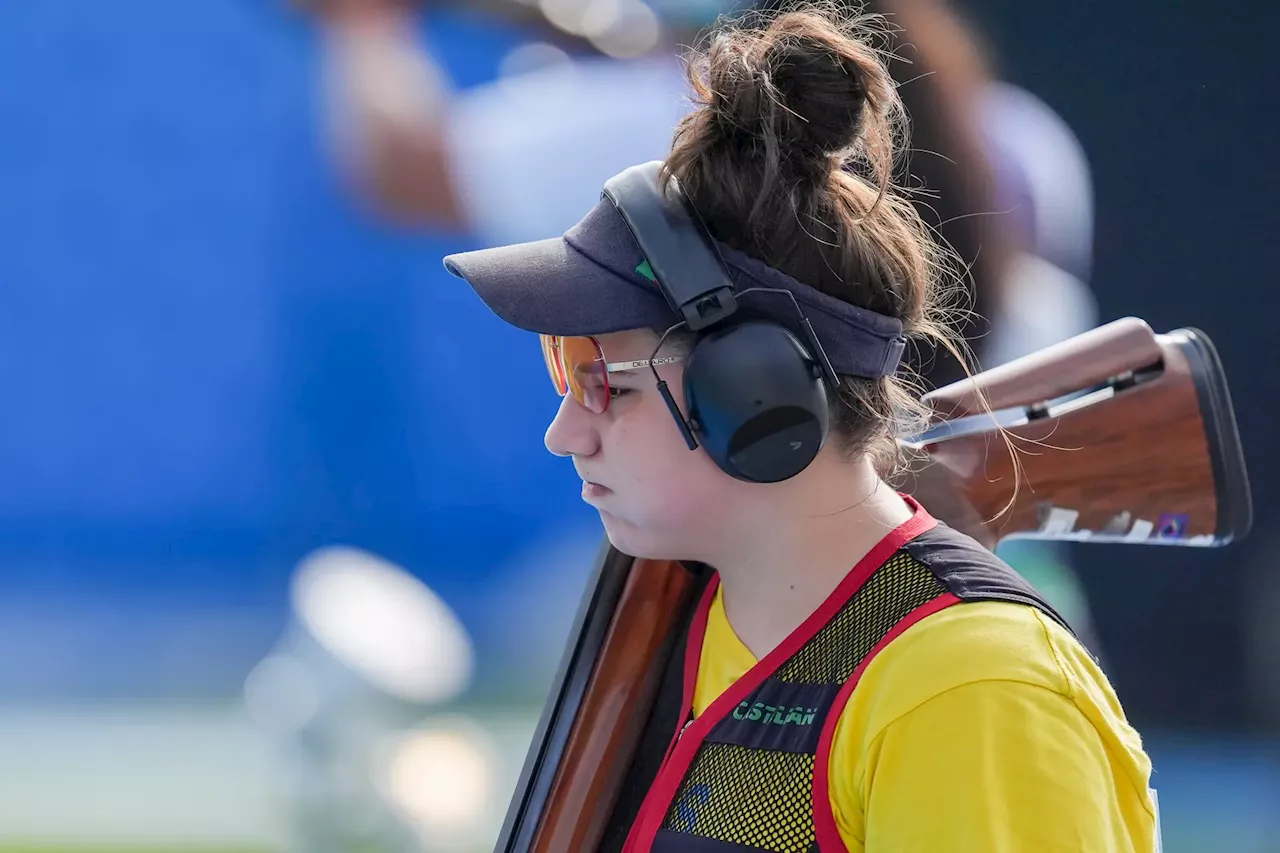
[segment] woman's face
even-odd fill
[[[592,413],[567,394],[545,436],[545,445],[553,454],[570,457],[583,482],[583,499],[597,509],[612,544],[625,554],[645,558],[700,560],[715,549],[731,528],[735,498],[740,499],[744,485],[720,470],[701,449],[690,451],[657,386],[651,369],[609,373],[611,399],[605,413]],[[597,337],[608,362],[650,359],[658,340],[651,331],[635,330]],[[683,364],[675,363],[657,368],[682,413],[686,411],[683,390]]]

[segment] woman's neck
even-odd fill
[[[712,563],[719,575],[726,614],[736,634],[758,659],[767,655],[822,605],[856,564],[889,533],[912,517],[912,511],[905,501],[866,464],[850,482],[850,464],[842,463],[831,477],[818,472],[790,494],[780,494],[775,506],[760,506],[758,512],[749,513],[733,542]]]

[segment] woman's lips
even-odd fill
[[[583,483],[582,496],[584,500],[600,499],[612,493],[610,489],[600,484],[584,480]]]

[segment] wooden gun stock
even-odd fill
[[[959,477],[967,498],[986,519],[1013,505],[996,523],[998,539],[1012,536],[1179,545],[1221,545],[1245,537],[1252,523],[1250,492],[1227,383],[1212,343],[1203,333],[1187,328],[1157,336],[1143,321],[1129,317],[935,392],[927,398],[938,414],[933,430],[913,442]],[[689,619],[694,602],[694,576],[676,562],[631,559],[606,544],[585,596],[496,847],[496,853],[556,853],[598,850],[675,640]],[[980,398],[984,394],[1011,434],[1035,443],[1019,453],[1022,483],[1015,496],[1013,462]]]
[[[1226,378],[1212,342],[1200,331],[1185,328],[1158,336],[1138,318],[1125,318],[927,395],[941,427],[920,441],[932,461],[948,467],[959,479],[970,503],[988,520],[1009,505],[1009,511],[991,524],[997,538],[1024,537],[1184,545],[1225,545],[1246,535],[1252,524],[1251,495]],[[980,403],[983,395],[1014,438],[1018,453],[1011,456]]]

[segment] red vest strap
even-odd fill
[[[823,604],[790,636],[715,700],[702,715],[688,723],[710,607],[718,586],[718,575],[709,584],[691,627],[686,654],[684,724],[673,739],[660,770],[640,809],[622,853],[648,853],[661,824],[706,735],[747,696],[807,643],[905,543],[935,526],[937,522],[919,503],[904,495],[913,510],[913,516],[886,536],[864,556]]]
[[[676,746],[690,723],[689,719],[695,696],[697,677],[709,613],[719,586],[719,577],[717,573],[709,581],[693,617],[686,642],[681,722],[672,738],[656,777],[654,786],[650,790],[640,808],[636,822],[623,848],[623,853],[631,853],[637,841],[637,830],[644,821],[645,816],[654,806],[655,791],[664,776],[667,765]]]
[[[813,812],[818,843],[821,853],[847,852],[833,812],[830,794],[830,758],[834,734],[842,713],[867,667],[885,647],[909,628],[931,615],[961,602],[953,593],[945,593],[914,610],[901,620],[873,647],[841,689],[824,723],[814,764]]]

